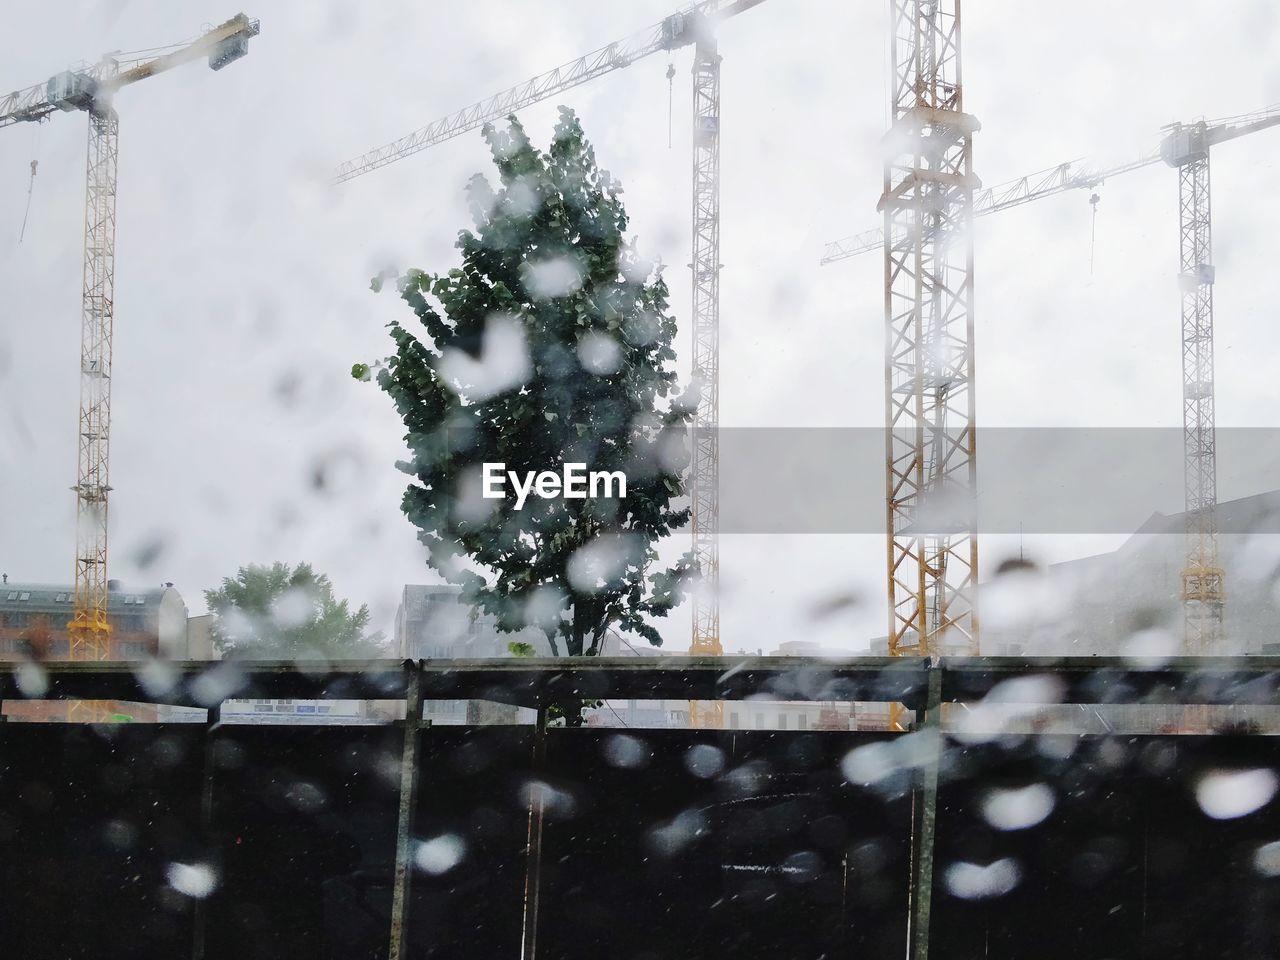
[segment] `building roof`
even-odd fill
[[[1280,489],[1218,503],[1216,510],[1219,532],[1223,534],[1280,533]],[[1186,513],[1166,514],[1156,511],[1123,543],[1115,551],[1060,561],[1049,565],[1049,569],[1057,573],[1080,572],[1083,576],[1094,572],[1096,566],[1134,549],[1143,541],[1139,539],[1154,535],[1182,535],[1185,531]]]
[[[65,612],[69,615],[73,606],[73,587],[69,585],[29,583],[10,580],[0,583],[0,611],[15,611],[58,614]],[[108,614],[127,614],[158,609],[165,594],[173,589],[169,587],[152,588],[140,590],[116,586],[108,591]]]
[[[1218,503],[1216,510],[1218,528],[1221,533],[1235,534],[1280,532],[1280,489]],[[1134,534],[1154,534],[1181,533],[1185,530],[1186,512],[1167,515],[1156,511]]]
[[[405,617],[409,619],[422,619],[426,614],[426,609],[430,597],[443,595],[451,598],[456,602],[461,602],[461,587],[454,585],[435,585],[405,584],[401,604]]]

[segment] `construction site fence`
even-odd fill
[[[205,723],[0,723],[0,954],[17,957],[243,958],[482,957],[903,957],[1247,957],[1280,955],[1280,743],[1243,711],[1280,705],[1280,661],[1259,657],[1160,660],[809,659],[727,657],[352,663],[8,664],[0,672],[4,700],[123,701],[207,709]],[[557,727],[556,708],[602,698],[677,699],[903,703],[912,721],[905,732]],[[379,725],[241,726],[219,722],[220,702],[259,697],[400,701],[402,718]],[[432,698],[482,700],[534,709],[536,723],[430,726],[421,716]],[[1164,730],[1076,729],[1062,719],[1096,707],[1102,717],[1153,708],[1175,718]]]

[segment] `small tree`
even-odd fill
[[[663,277],[623,236],[628,224],[619,185],[600,169],[575,115],[562,107],[549,152],[536,150],[513,116],[507,129],[483,128],[502,184],[496,193],[481,174],[471,178],[467,192],[475,228],[458,234],[462,265],[441,275],[412,269],[398,278],[398,291],[421,325],[413,330],[397,321],[389,324],[396,351],[378,371],[377,382],[393,399],[406,427],[411,460],[398,466],[414,477],[401,505],[429,552],[429,563],[504,630],[539,625],[558,656],[560,639],[569,655],[595,655],[611,623],[662,643],[647,617],[665,615],[681,599],[690,557],[667,569],[657,569],[656,543],[688,521],[689,511],[675,508],[687,459],[683,428],[691,413],[688,398],[677,398],[672,343],[676,330]],[[625,472],[626,498],[575,499],[530,497],[519,510],[511,500],[484,499],[481,492],[481,465],[501,462],[521,476],[581,462],[591,470]],[[370,367],[357,363],[352,375],[368,380]]]
[[[220,588],[203,593],[214,619],[211,631],[214,643],[223,654],[248,659],[357,659],[382,655],[381,636],[366,634],[370,615],[366,604],[351,613],[347,600],[336,601],[329,577],[315,573],[310,564],[303,563],[294,568],[278,561],[270,566],[252,565],[241,567],[234,578],[224,578]]]

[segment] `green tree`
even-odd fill
[[[688,521],[689,510],[676,507],[688,458],[683,432],[695,401],[677,394],[672,343],[676,330],[662,273],[624,236],[628,223],[619,185],[601,169],[574,113],[562,107],[549,151],[535,149],[514,116],[506,129],[483,129],[501,182],[497,191],[478,173],[466,188],[475,229],[459,233],[460,266],[440,275],[412,269],[397,278],[398,293],[416,315],[417,325],[389,323],[396,352],[377,368],[377,383],[393,400],[406,426],[411,460],[397,465],[414,478],[401,504],[428,549],[429,563],[507,631],[533,624],[543,629],[555,654],[595,655],[611,623],[662,643],[649,618],[664,616],[682,598],[690,557],[664,569],[658,561],[656,543]],[[521,476],[579,462],[592,471],[624,471],[626,497],[577,499],[530,497],[519,510],[510,495],[501,501],[481,496],[484,463],[501,463]],[[353,376],[370,379],[369,365],[356,364]]]
[[[380,634],[368,635],[369,610],[365,604],[352,613],[346,600],[336,600],[329,577],[317,573],[306,562],[293,567],[277,561],[270,566],[252,565],[241,567],[234,578],[224,578],[219,588],[204,591],[205,601],[214,617],[212,634],[215,645],[225,655],[249,659],[357,659],[384,655]]]

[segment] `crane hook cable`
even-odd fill
[[[25,229],[30,209],[31,201],[38,165],[38,160],[33,159],[30,163],[30,177],[25,209],[19,239],[19,244],[21,244],[25,235]]]

